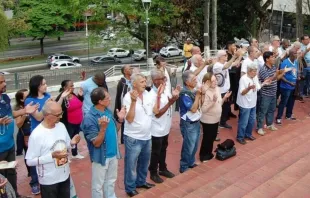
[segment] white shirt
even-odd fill
[[[256,106],[257,98],[257,92],[261,87],[260,83],[259,85],[258,77],[256,76],[252,79],[246,74],[240,78],[239,84],[239,88],[237,98],[237,103],[240,107],[245,108],[252,108]],[[247,94],[243,95],[241,94],[244,89],[248,88],[249,84],[252,85],[256,84],[256,89],[251,89]]]
[[[227,69],[222,69],[224,68],[224,64],[220,63],[221,62],[216,62],[213,67],[213,73],[215,74],[222,73],[222,75],[223,75],[225,79],[225,83],[224,83],[223,87],[220,87],[221,94],[228,92],[230,88],[230,84],[229,69],[231,68]]]
[[[169,132],[171,127],[172,117],[172,108],[170,105],[169,109],[160,117],[158,118],[157,119],[153,113],[152,120],[151,135],[157,137],[161,137],[165,136],[170,133]],[[166,94],[164,92],[161,96],[160,101],[160,108],[158,109],[161,109],[169,102],[168,97],[171,97],[171,95],[169,96]],[[154,101],[155,100],[156,102],[157,97],[157,93],[153,88],[150,92],[151,95]]]
[[[29,144],[26,156],[27,164],[31,166],[36,166],[37,171],[38,175],[39,183],[43,185],[51,185],[59,183],[64,181],[68,179],[70,172],[68,161],[68,158],[56,159],[52,158],[52,152],[57,151],[67,150],[71,147],[70,143],[71,141],[66,128],[63,123],[59,122],[53,129],[49,129],[44,127],[41,122],[33,131],[29,139]]]
[[[278,46],[277,50],[280,58],[282,58],[283,54],[283,52],[281,48],[279,47]],[[274,50],[273,46],[270,46],[269,49],[269,51],[273,52],[273,48]]]
[[[257,60],[258,62],[258,70],[259,70],[264,66],[265,62],[262,55],[260,56],[259,57]]]
[[[167,79],[165,88],[164,92],[169,95],[171,95],[171,91],[172,87],[171,89],[171,83],[169,74],[166,68],[165,69],[165,75],[166,79]]]
[[[197,76],[197,83],[196,88],[197,88],[201,87],[203,78],[204,76],[207,72],[208,66],[205,66]],[[190,69],[190,71],[194,71],[193,72],[197,70],[199,68],[194,65],[192,65]]]
[[[143,96],[143,100],[142,100],[138,97],[136,102],[135,111],[135,115],[134,119],[132,123],[129,123],[125,118],[124,133],[124,134],[132,138],[140,140],[147,140],[151,139],[151,126],[153,113],[153,109],[155,102],[152,97],[152,96],[148,91],[144,91]],[[128,113],[130,109],[131,101],[130,92],[128,92],[125,96],[123,100],[123,105],[126,106],[127,112]]]
[[[249,57],[245,59],[242,64],[241,68],[241,72],[245,73],[246,74],[247,73],[247,69],[248,65],[253,64],[251,63],[255,63],[257,66],[258,67],[258,61],[255,59],[253,62]],[[259,71],[259,68],[257,68],[258,69]]]

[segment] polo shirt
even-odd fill
[[[10,124],[6,125],[0,125],[0,153],[10,150],[14,145],[14,121],[12,113],[12,111],[10,103],[10,99],[7,94],[1,94],[0,97],[0,117],[2,118],[6,116],[10,117],[12,120],[12,122]]]
[[[288,58],[281,63],[280,68],[281,69],[288,68],[292,68],[292,70],[288,72],[285,73],[284,78],[290,82],[296,84],[298,72],[298,65],[296,60],[293,62]],[[285,89],[294,90],[295,88],[295,86],[293,86],[281,80],[280,87]]]
[[[230,80],[229,71],[231,67],[227,69],[222,69],[224,68],[224,64],[227,64],[225,63],[223,64],[219,62],[216,62],[213,66],[213,73],[216,74],[220,73],[224,76],[225,80],[225,82],[223,86],[224,87],[220,87],[221,94],[223,94],[229,91],[230,89]]]
[[[98,88],[98,85],[93,81],[93,77],[90,77],[81,84],[81,86],[83,90],[83,94],[84,98],[83,103],[83,111],[84,115],[88,112],[93,105],[93,104],[90,97],[91,93],[94,89]]]
[[[134,119],[132,123],[129,123],[126,118],[125,120],[124,131],[124,135],[126,135],[132,138],[140,140],[150,140],[151,138],[151,128],[152,124],[153,108],[155,104],[155,100],[153,99],[151,94],[147,91],[145,90],[143,93],[143,97],[142,101],[138,96],[135,107],[135,115]],[[126,108],[128,113],[130,109],[131,101],[132,103],[130,93],[129,91],[125,96],[123,100],[123,104]]]
[[[184,87],[180,94],[179,99],[180,115],[181,119],[186,121],[191,122],[198,121],[201,117],[201,113],[199,109],[194,113],[190,111],[194,103],[194,99],[192,98],[191,98],[190,94],[188,94],[186,93],[191,91],[185,87]],[[194,97],[195,95],[195,93],[191,93],[193,94]]]
[[[257,92],[260,90],[261,86],[258,80],[258,78],[256,75],[253,79],[251,78],[246,74],[240,78],[239,84],[239,88],[237,98],[237,103],[240,107],[245,108],[252,108],[256,106],[257,98]],[[251,89],[247,94],[243,95],[242,96],[242,92],[250,85],[255,85],[256,87],[256,89]]]
[[[260,69],[258,77],[260,82],[263,83],[265,79],[272,77],[275,75],[277,69],[275,65],[273,65],[270,69],[266,64]],[[271,84],[263,86],[261,89],[261,94],[265,96],[275,97],[276,96],[277,88],[277,80],[275,80],[271,82]]]
[[[161,117],[157,118],[156,117],[153,113],[152,118],[152,122],[151,135],[155,137],[161,137],[165,136],[170,133],[169,132],[171,127],[172,117],[172,108],[171,105],[168,109]],[[168,97],[171,97],[171,94],[170,96],[165,93],[164,92],[161,96],[160,101],[160,108],[158,109],[162,109],[162,108],[169,103]],[[151,97],[156,101],[157,97],[157,91],[156,87],[153,86],[153,87],[150,92]]]

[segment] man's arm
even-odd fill
[[[199,104],[201,96],[201,92],[197,91],[196,93],[195,100],[190,110],[192,113],[196,113],[199,107]]]
[[[235,55],[224,65],[223,70],[228,69],[231,67],[234,62],[238,57]],[[236,66],[235,64],[234,66]]]

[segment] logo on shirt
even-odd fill
[[[57,140],[53,145],[51,149],[52,152],[56,151],[60,151],[66,153],[67,153],[68,148],[67,150],[66,142],[63,140]],[[64,158],[55,158],[55,164],[56,168],[61,168],[65,166],[67,163],[68,165],[68,158],[66,157]]]

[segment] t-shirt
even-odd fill
[[[151,127],[153,112],[153,108],[155,104],[155,102],[152,97],[150,93],[148,91],[144,91],[143,94],[143,100],[142,100],[138,97],[136,102],[135,109],[135,115],[134,119],[132,123],[129,123],[126,118],[125,120],[124,131],[124,135],[126,135],[132,138],[140,140],[147,140],[151,139]],[[130,92],[128,92],[125,96],[123,100],[123,104],[126,108],[128,113],[130,108],[131,102]]]
[[[89,78],[82,83],[81,86],[83,90],[83,94],[84,98],[83,103],[83,111],[84,115],[88,112],[93,105],[93,104],[90,97],[92,91],[96,88],[98,88],[98,85],[93,81],[93,77]]]
[[[260,69],[264,66],[265,62],[263,58],[263,56],[261,56],[257,59],[258,63],[258,73]]]
[[[186,58],[190,58],[192,55],[191,51],[193,47],[193,44],[189,44],[185,43],[183,48],[184,54],[184,55]]]
[[[220,87],[221,94],[228,92],[230,89],[230,82],[229,69],[231,68],[226,69],[222,69],[224,68],[224,64],[220,63],[221,62],[216,62],[213,66],[213,73],[216,74],[221,73],[224,77],[224,82],[225,80],[223,87]]]
[[[172,108],[170,105],[169,109],[160,117],[158,118],[157,119],[153,113],[152,120],[152,122],[151,135],[157,137],[162,137],[168,134],[170,130],[172,118]],[[158,109],[161,109],[169,102],[168,97],[172,97],[164,93],[161,95],[160,102],[160,108]],[[154,99],[151,99],[157,101],[157,90],[154,89],[154,88],[150,91],[151,97]]]
[[[25,101],[25,106],[32,102],[34,103],[32,104],[39,104],[38,112],[39,110],[39,113],[42,109],[44,105],[49,98],[51,98],[50,94],[49,93],[45,93],[43,97],[43,98],[38,99],[40,98],[27,97]],[[30,115],[31,127],[31,131],[32,131],[42,122],[37,120],[31,115]]]
[[[292,68],[292,70],[288,72],[285,73],[284,78],[290,82],[296,84],[298,72],[298,65],[296,59],[293,64],[289,58],[288,58],[284,60],[280,66],[280,69],[288,68]],[[285,89],[294,90],[295,88],[295,86],[293,86],[287,83],[282,80],[280,84],[280,87]]]
[[[70,170],[68,162],[68,158],[62,158],[60,159],[56,158],[52,158],[52,153],[55,151],[60,151],[67,150],[71,147],[70,143],[71,141],[66,128],[63,123],[60,122],[55,125],[55,128],[49,129],[40,124],[33,130],[31,134],[29,140],[29,145],[25,159],[28,160],[39,159],[40,165],[37,165],[36,167],[40,184],[45,185],[51,185],[62,182],[68,179],[70,172]]]
[[[69,107],[67,108],[67,112],[68,122],[72,124],[81,124],[83,117],[82,106],[83,104],[74,94],[71,99],[69,101]]]
[[[245,73],[246,75],[247,71],[247,68],[250,64],[255,63],[257,66],[258,67],[258,62],[256,58],[253,62],[249,57],[245,59],[242,64],[241,68],[241,72]],[[259,68],[257,68],[258,69],[259,71]]]
[[[270,69],[267,65],[264,65],[259,72],[259,73],[258,77],[260,82],[263,83],[265,80],[266,79],[274,76],[276,72],[277,69],[276,66],[272,66]],[[261,94],[265,96],[270,96],[272,97],[276,96],[277,90],[277,80],[275,80],[271,82],[271,84],[263,86],[261,89]]]
[[[310,52],[308,52],[304,55],[304,59],[308,67],[304,69],[309,70],[310,70]],[[304,52],[307,50],[307,46],[303,44],[301,46],[301,51]]]
[[[257,98],[257,92],[260,90],[261,86],[258,80],[258,78],[256,75],[253,79],[251,78],[246,74],[240,78],[239,84],[239,88],[237,98],[237,103],[240,107],[245,108],[252,108],[256,106]],[[256,85],[256,88],[253,90],[252,88],[247,94],[243,95],[242,96],[242,92],[250,85]]]
[[[190,111],[194,103],[194,101],[195,93],[191,92],[191,91],[185,87],[184,87],[180,94],[179,99],[180,111],[180,115],[181,119],[189,122],[198,121],[201,117],[201,112],[199,108],[195,113],[194,113]],[[191,93],[190,95],[190,91]],[[192,94],[192,98],[191,96]]]
[[[1,94],[0,97],[0,118],[2,118],[6,116],[10,117],[12,120],[12,122],[10,124],[6,125],[0,125],[0,153],[10,150],[14,145],[14,121],[12,113],[12,109],[10,103],[10,99],[7,94]]]

